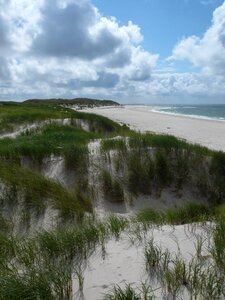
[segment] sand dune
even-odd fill
[[[150,111],[143,107],[129,106],[123,107],[109,107],[89,109],[83,110],[86,112],[90,112],[102,115],[120,123],[127,123],[131,128],[142,132],[149,131],[157,133],[171,134],[184,139],[192,143],[196,143],[207,147],[211,149],[225,151],[225,121],[200,119],[182,116],[164,114]]]

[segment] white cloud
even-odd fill
[[[0,14],[0,99],[18,99],[40,97],[68,97],[85,96],[117,99],[123,101],[144,101],[166,99],[182,101],[186,97],[199,97],[203,99],[207,97],[217,98],[225,94],[225,4],[215,10],[211,26],[202,37],[192,36],[184,39],[174,48],[172,58],[176,60],[181,59],[188,59],[196,66],[203,70],[199,73],[177,73],[170,63],[161,62],[161,68],[157,73],[158,54],[152,54],[141,47],[143,39],[140,27],[130,21],[126,25],[122,25],[114,18],[105,18],[89,0],[39,0],[35,1],[23,0],[0,0],[1,9]]]
[[[156,63],[158,59],[158,55],[151,55],[147,52],[139,48],[134,48],[133,50],[132,61],[131,65],[128,67],[127,74],[128,78],[135,81],[145,81],[151,78],[152,68],[155,67]]]
[[[225,1],[221,6],[216,9],[213,14],[212,24],[202,37],[192,36],[185,38],[177,44],[173,51],[172,58],[176,60],[181,60],[186,59],[193,63],[196,66],[202,68],[203,72],[209,74],[223,76],[225,76]]]
[[[143,81],[148,80],[159,56],[143,50],[140,45],[143,39],[139,27],[130,21],[126,25],[120,26],[115,18],[107,18],[101,15],[97,8],[87,0],[39,0],[35,1],[23,0],[14,0],[6,1],[0,0],[2,8],[0,15],[0,39],[1,43],[0,54],[1,63],[0,74],[0,79],[4,77],[11,78],[11,83],[6,86],[0,81],[0,90],[3,96],[7,95],[7,87],[9,92],[8,97],[22,98],[26,95],[46,96],[52,93],[52,97],[66,94],[72,97],[76,94],[88,92],[110,94],[108,89],[115,89],[123,80]],[[7,51],[7,56],[3,56],[3,44]]]

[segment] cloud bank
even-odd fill
[[[173,53],[173,59],[186,59],[193,63],[196,66],[201,68],[205,73],[215,75],[220,75],[225,77],[225,1],[221,6],[216,9],[213,14],[212,24],[202,37],[192,36],[185,38],[174,48]]]
[[[10,99],[14,100],[35,97],[71,97],[86,96],[115,99],[127,102],[142,102],[160,99],[172,99],[177,102],[189,97],[195,97],[204,98],[209,97],[216,98],[225,96],[225,3],[214,11],[211,25],[202,37],[192,36],[184,38],[174,47],[170,61],[187,60],[198,68],[198,72],[178,73],[175,68],[168,71],[167,61],[163,70],[158,69],[159,55],[143,49],[142,45],[143,37],[139,26],[130,21],[126,25],[122,25],[113,17],[106,17],[88,0],[39,0],[35,1],[23,0],[12,0],[8,1],[0,0],[1,9],[0,14],[0,99]]]

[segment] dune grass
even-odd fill
[[[111,133],[124,134],[127,132],[129,132],[129,129],[126,125],[122,126],[116,122],[112,121],[112,120],[102,116],[91,113],[92,114],[88,113],[81,112],[75,111],[77,112],[73,112],[72,116],[75,118],[83,120],[89,121],[91,131],[94,132],[104,133],[109,134]]]
[[[19,136],[15,139],[11,139],[7,138],[0,140],[0,156],[8,158],[14,159],[21,156],[27,156],[36,159],[40,159],[40,160],[46,156],[53,154],[59,155],[64,153],[68,159],[71,157],[70,153],[78,150],[80,145],[86,145],[91,138],[96,138],[100,135],[93,133],[87,132],[81,129],[74,128],[73,126],[68,126],[52,124],[52,125],[45,125],[41,131],[29,135],[25,135]],[[84,151],[82,148],[80,152]]]
[[[206,265],[197,259],[197,257],[193,257],[189,262],[181,256],[179,252],[175,255],[169,252],[167,248],[165,252],[158,246],[153,244],[152,239],[146,246],[144,251],[147,271],[150,275],[155,274],[156,277],[161,286],[162,290],[163,298],[176,299],[181,298],[185,289],[191,299],[223,299],[225,294],[224,283],[224,266],[222,262],[214,261],[209,260]],[[211,247],[215,250],[214,246]],[[224,238],[224,233],[222,235]]]
[[[164,210],[157,210],[149,208],[144,209],[138,212],[135,217],[137,221],[146,224],[157,224],[161,225],[163,224],[178,225],[204,221],[210,220],[212,221],[216,215],[218,215],[220,211],[217,206],[212,206],[204,204],[200,204],[193,202],[191,202],[179,208],[176,208]]]
[[[114,289],[113,287],[112,292],[105,295],[104,300],[141,300],[140,296],[130,284],[127,284],[124,289],[119,286],[114,286]]]
[[[95,115],[78,112],[52,104],[15,104],[9,103],[0,107],[0,132],[13,130],[16,125],[49,119],[60,119],[65,118],[85,120],[89,122],[90,133],[71,125],[48,124],[36,131],[10,139],[0,140],[0,180],[6,188],[1,199],[1,206],[13,206],[22,201],[24,208],[23,218],[29,220],[29,211],[43,212],[48,205],[58,210],[62,219],[71,223],[67,226],[62,226],[51,231],[45,231],[21,238],[12,234],[12,226],[1,212],[0,217],[0,299],[24,299],[70,299],[72,291],[72,274],[76,274],[82,292],[85,282],[83,273],[87,260],[99,244],[103,248],[107,239],[114,237],[118,239],[122,232],[139,235],[153,225],[169,224],[173,225],[211,221],[215,222],[210,253],[219,274],[217,274],[210,269],[205,271],[198,267],[201,254],[201,246],[199,240],[197,260],[188,265],[178,257],[173,257],[167,252],[161,252],[161,248],[155,248],[153,240],[146,244],[145,254],[149,268],[161,268],[161,279],[165,287],[165,292],[175,299],[181,290],[181,286],[187,283],[192,295],[199,292],[204,299],[212,299],[223,293],[222,281],[224,277],[224,231],[224,206],[215,206],[215,204],[224,203],[225,191],[225,157],[223,153],[214,152],[198,145],[191,145],[172,136],[135,133],[106,118]],[[103,140],[102,151],[116,150],[124,157],[125,171],[127,171],[127,185],[129,190],[135,194],[151,194],[154,188],[160,190],[173,184],[179,191],[186,182],[198,185],[199,173],[203,174],[202,188],[214,205],[210,206],[192,203],[180,208],[162,211],[149,209],[143,210],[130,219],[119,217],[113,215],[103,222],[84,218],[86,211],[92,212],[90,203],[80,190],[73,193],[68,191],[58,183],[47,179],[31,170],[22,169],[18,163],[22,155],[41,162],[43,158],[52,154],[64,156],[67,168],[75,169],[80,174],[86,174],[88,162],[87,144],[92,139],[118,136],[129,137],[129,146],[122,140]],[[124,192],[120,182],[107,171],[103,171],[102,178],[104,194],[111,196],[113,201],[120,201],[124,199]],[[128,284],[124,289],[117,287],[108,295],[109,299],[133,299],[140,299],[140,293],[136,291]],[[80,227],[77,221],[73,224],[74,219],[80,221]]]
[[[217,152],[212,150],[211,150],[203,146],[196,144],[192,144],[184,140],[171,135],[164,134],[146,133],[142,133],[130,130],[121,131],[121,137],[128,137],[129,145],[130,149],[138,149],[142,148],[142,149],[151,147],[152,148],[158,148],[168,150],[172,149],[176,151],[181,149],[186,150],[191,153],[195,153],[201,155],[210,156]],[[117,149],[117,150],[121,149],[125,150],[125,144],[124,140],[120,139],[115,139],[111,140],[104,140],[102,143],[102,150],[107,151]]]
[[[193,187],[196,197],[203,197],[212,204],[220,204],[224,203],[225,197],[225,177],[224,173],[225,167],[225,153],[213,151],[198,145],[193,145],[172,136],[162,135],[134,133],[130,131],[127,135],[128,146],[124,139],[113,139],[103,140],[101,144],[101,150],[106,156],[110,158],[109,163],[113,164],[120,177],[123,173],[124,188],[136,196],[141,194],[148,195],[154,194],[159,197],[164,188],[170,188],[178,197],[182,197],[183,188],[188,188]],[[109,151],[115,151],[112,156]]]
[[[160,134],[148,133],[142,134],[134,132],[130,132],[130,138],[129,142],[131,148],[137,148],[153,147],[165,149],[169,150],[172,149],[185,149],[191,152],[197,153],[203,155],[210,155],[215,151],[212,151],[205,147],[201,146],[197,144],[193,144],[186,142],[186,141],[171,135]]]
[[[217,203],[219,204],[223,203],[223,202],[225,198],[225,153],[221,152],[217,152],[213,155],[209,170],[212,180],[211,186],[208,186],[207,188],[211,194],[211,198]]]
[[[107,137],[112,137],[116,135],[126,136],[130,139],[128,148],[124,139],[103,139],[101,147],[102,151],[116,150],[120,155],[117,161],[117,169],[121,171],[126,170],[127,184],[129,190],[136,195],[140,193],[147,194],[151,194],[154,188],[156,194],[160,196],[162,189],[168,186],[174,186],[177,191],[182,190],[184,184],[187,183],[198,185],[200,190],[207,195],[207,198],[218,203],[222,203],[224,198],[224,176],[220,174],[224,164],[223,154],[217,153],[200,146],[188,144],[187,142],[168,135],[142,134],[133,132],[106,118],[96,115],[73,111],[68,108],[64,108],[54,104],[10,104],[2,106],[2,119],[6,123],[10,123],[10,120],[26,121],[30,118],[33,120],[50,118],[61,118],[67,117],[71,118],[71,124],[73,124],[73,118],[83,119],[90,122],[91,132],[86,132],[71,125],[64,126],[55,124],[45,125],[42,130],[18,137],[15,140],[9,139],[0,140],[0,157],[18,161],[21,156],[27,156],[37,161],[41,162],[44,157],[53,154],[65,156],[67,167],[82,170],[82,164],[85,170],[87,163],[87,144],[91,139]],[[201,169],[207,157],[212,157],[212,163],[210,167],[209,174],[201,175],[205,172],[197,172],[196,179],[192,174],[194,169]],[[122,156],[125,168],[120,168]],[[13,114],[19,115],[15,119]],[[152,154],[148,152],[151,148]],[[29,115],[33,113],[34,117]]]
[[[214,229],[213,230],[213,244],[210,252],[211,252],[213,258],[218,268],[220,268],[224,275],[225,277],[225,216],[221,217],[219,217],[216,223],[216,225]]]
[[[80,289],[82,290],[84,282],[82,271],[88,259],[99,244],[103,244],[111,236],[118,235],[124,228],[122,221],[118,219],[119,227],[115,231],[116,216],[113,222],[111,218],[108,223],[94,222],[88,219],[78,226],[61,227],[52,231],[45,231],[37,233],[35,235],[22,238],[10,235],[0,234],[0,299],[29,299],[70,299],[72,295],[72,274],[76,274],[77,279],[80,283]],[[10,263],[13,259],[13,264]]]
[[[119,238],[120,234],[126,229],[129,228],[129,220],[125,217],[119,217],[112,215],[108,218],[106,225],[107,223],[107,228],[108,228],[110,233],[117,238]]]
[[[162,254],[161,248],[155,245],[154,246],[154,241],[152,238],[147,244],[145,247],[144,252],[145,257],[146,261],[146,266],[147,270],[151,270],[150,271],[155,268],[159,267],[159,264],[161,260]]]
[[[157,280],[162,299],[177,299],[183,297],[183,292],[187,293],[191,299],[221,299],[225,296],[224,281],[224,239],[225,235],[224,228],[224,218],[219,218],[218,213],[218,208],[212,212],[209,206],[207,215],[203,210],[201,216],[201,208],[196,206],[197,212],[194,221],[199,223],[199,228],[207,221],[212,221],[213,226],[208,224],[207,229],[207,235],[210,234],[209,240],[213,239],[213,243],[204,244],[204,251],[208,250],[209,256],[202,256],[203,245],[200,250],[196,248],[196,255],[193,254],[193,258],[188,261],[182,257],[178,246],[178,253],[171,252],[167,249],[163,250],[160,245],[155,244],[153,238],[148,240],[147,235],[143,235],[142,243],[144,244],[144,253],[146,265],[146,271],[150,277]],[[149,286],[143,283],[144,289],[141,290],[139,287],[134,287],[128,284],[124,287],[116,285],[106,294],[104,299],[131,299],[130,295],[137,297],[137,299],[155,299],[154,290]],[[168,210],[157,214],[156,210],[150,212],[151,217],[143,218],[143,212],[140,213],[138,222],[151,222],[155,225],[160,224],[183,224],[183,218],[178,218]],[[186,216],[190,214],[190,221],[193,221],[193,217],[194,205],[190,205],[182,208],[182,212],[186,211]],[[133,218],[129,233],[138,234],[133,228],[134,220]],[[201,244],[200,237],[196,237],[198,242]],[[143,231],[143,227],[139,227],[139,231]],[[140,244],[140,238],[137,243]],[[149,292],[144,294],[143,291]],[[167,220],[168,214],[170,216]]]
[[[152,188],[152,181],[154,177],[155,166],[150,156],[149,156],[144,153],[142,153],[140,149],[138,150],[134,150],[130,152],[127,156],[127,163],[128,173],[127,177],[128,187],[129,190],[136,195],[139,193],[147,194],[151,194]]]
[[[62,125],[54,123],[46,125],[42,125],[42,127],[27,133],[21,135],[14,139],[6,138],[0,140],[0,156],[14,161],[18,160],[21,156],[27,156],[37,161],[41,162],[44,157],[53,154],[60,155],[64,155],[68,166],[77,166],[79,162],[85,164],[87,156],[87,143],[92,139],[99,138],[124,132],[126,129],[118,124],[104,117],[92,114],[74,111],[68,108],[62,107],[56,104],[52,104],[42,103],[44,104],[5,103],[0,106],[0,132],[9,131],[13,131],[18,125],[44,121],[45,120],[62,119],[66,118],[71,120],[71,125]],[[87,121],[90,133],[73,125],[76,119]]]
[[[85,279],[83,272],[90,256],[94,253],[99,245],[102,245],[102,251],[107,240],[113,237],[119,238],[123,232],[133,233],[132,228],[136,224],[137,220],[119,217],[112,215],[108,219],[101,221],[90,219],[86,219],[79,225],[62,226],[54,230],[38,232],[34,236],[18,237],[1,232],[0,237],[0,299],[14,299],[15,294],[20,299],[69,299],[74,291],[72,291],[72,274],[76,274],[76,281],[81,280],[81,284],[80,289],[85,288]],[[188,286],[192,295],[196,293],[204,293],[204,295],[220,295],[223,293],[222,278],[218,275],[213,274],[211,269],[203,272],[203,269],[199,269],[197,262],[191,261],[191,265],[187,265],[179,256],[175,257],[155,246],[153,240],[149,243],[146,243],[145,251],[146,263],[148,266],[147,271],[154,268],[160,277],[165,290],[166,295],[171,295],[176,297],[181,288],[184,284]],[[123,288],[116,286],[112,291],[107,294],[105,299],[124,299],[129,299],[130,295],[134,295],[138,299],[142,299],[143,295],[153,298],[153,293],[150,287],[144,285],[141,290],[136,290],[131,286]],[[219,224],[215,228],[214,236],[219,235],[223,227]],[[218,261],[218,265],[220,268],[224,262]],[[214,243],[211,249],[215,248]],[[140,222],[144,222],[141,217]],[[13,264],[9,263],[13,260]],[[197,282],[195,278],[199,278]]]
[[[13,103],[9,104],[5,103],[0,106],[0,132],[12,131],[15,127],[15,125],[27,124],[28,123],[33,123],[37,121],[41,121],[49,119],[62,119],[68,117],[68,113],[66,110],[56,107],[49,105],[30,106],[19,103]]]
[[[51,199],[53,207],[59,210],[61,216],[71,218],[75,215],[81,217],[85,211],[91,211],[91,206],[89,201],[84,195],[88,194],[87,180],[88,156],[88,149],[87,145],[90,140],[103,137],[110,134],[114,135],[127,129],[108,119],[100,116],[74,111],[68,108],[59,106],[55,103],[49,104],[43,103],[3,103],[0,108],[0,131],[8,131],[10,126],[14,129],[17,125],[30,123],[53,119],[62,119],[66,118],[71,119],[71,125],[61,125],[57,123],[48,124],[29,132],[22,134],[14,139],[6,138],[0,140],[0,153],[1,161],[0,178],[6,187],[2,201],[8,205],[18,205],[18,201],[22,196],[24,208],[20,216],[24,222],[30,222],[30,211],[34,210],[39,212],[44,211]],[[53,154],[59,156],[64,156],[66,167],[76,172],[76,192],[72,193],[67,191],[57,183],[46,179],[32,170],[24,170],[19,167],[20,163],[21,157],[29,157],[33,162],[38,163],[39,167],[36,171],[40,169],[43,159]],[[87,121],[89,125],[90,131],[86,131],[73,125],[75,119],[81,119]],[[120,186],[116,180],[113,185],[116,192]],[[123,196],[121,188],[120,196]]]
[[[187,162],[186,155],[181,151],[177,151],[175,154],[173,150],[168,150],[155,148],[151,150],[147,148],[136,148],[131,150],[126,154],[126,158],[123,163],[127,166],[127,181],[129,190],[136,195],[141,194],[151,195],[153,191],[159,196],[164,188],[173,186],[177,190],[182,190],[183,185],[191,179],[188,177],[191,167]]]
[[[91,211],[91,205],[89,201],[81,195],[69,192],[57,182],[47,179],[38,173],[22,168],[15,164],[7,162],[0,162],[0,180],[5,186],[9,188],[8,193],[9,197],[3,196],[1,201],[3,205],[17,205],[19,200],[20,202],[22,198],[27,210],[33,210],[39,212],[43,212],[48,205],[52,206],[58,210],[63,217],[68,219],[77,217],[82,218],[85,211]]]
[[[103,139],[101,143],[101,148],[102,152],[106,152],[110,150],[115,150],[125,152],[123,151],[127,151],[126,143],[125,140],[121,139]]]
[[[71,119],[81,119],[87,121],[89,124],[92,132],[104,133],[121,132],[128,129],[111,120],[107,118],[98,115],[90,114],[85,113],[72,110],[70,108],[64,107],[57,103],[45,103],[44,101],[37,103],[30,103],[2,102],[0,108],[0,133],[11,131],[16,128],[14,127],[19,125],[37,122],[50,119],[63,119],[67,118]]]
[[[193,203],[189,203],[184,206],[180,208],[172,209],[167,210],[166,216],[166,220],[165,221],[169,223],[174,225],[192,223],[201,221],[212,220],[212,219],[215,215],[215,207],[213,206],[191,202]]]
[[[108,170],[102,170],[101,174],[102,180],[103,191],[106,198],[113,202],[123,202],[124,200],[124,193],[123,188],[119,180],[112,177]]]

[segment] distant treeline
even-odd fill
[[[25,104],[55,104],[70,105],[89,106],[117,106],[121,104],[111,100],[102,100],[86,98],[82,98],[66,99],[60,99],[62,98],[57,99],[53,98],[54,99],[30,99],[23,102]]]
[[[67,105],[72,106],[70,105],[85,106],[90,106],[88,107],[97,106],[117,106],[121,105],[117,102],[112,100],[102,100],[86,98],[63,99],[61,98],[53,98],[51,99],[29,99],[22,102],[6,101],[0,101],[0,106],[13,106],[17,105],[20,106],[25,104],[32,105],[44,105],[42,104],[51,105]]]

